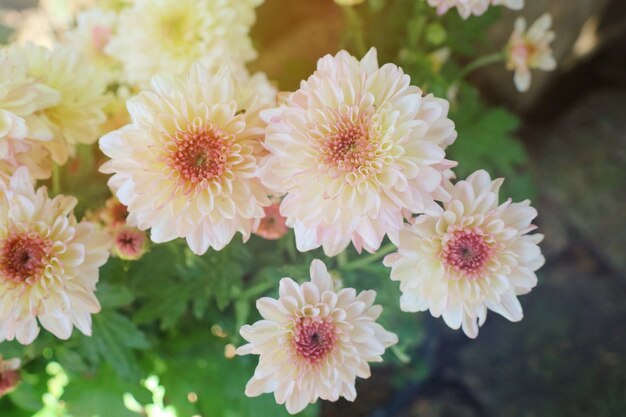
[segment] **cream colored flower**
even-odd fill
[[[385,349],[397,343],[397,335],[387,331],[376,321],[382,312],[382,306],[373,305],[376,291],[364,291],[357,295],[355,289],[347,288],[335,291],[332,279],[323,262],[314,259],[310,267],[311,281],[299,285],[290,278],[280,280],[279,299],[262,298],[257,301],[257,307],[263,319],[252,325],[243,326],[239,332],[249,343],[238,348],[236,353],[240,355],[252,354],[261,355],[254,375],[246,387],[246,395],[251,397],[273,392],[277,403],[285,405],[290,414],[294,414],[304,409],[308,404],[316,402],[318,398],[336,402],[341,396],[352,402],[356,398],[355,383],[356,377],[367,378],[371,375],[368,362],[381,362]]]
[[[461,327],[469,337],[476,337],[489,309],[512,321],[519,321],[524,316],[517,296],[528,293],[537,283],[535,272],[545,261],[538,246],[544,236],[540,234],[527,234],[536,228],[531,223],[537,213],[528,200],[521,203],[506,202],[498,206],[498,193],[503,180],[492,180],[486,171],[477,171],[465,181],[461,181],[450,187],[451,198],[438,215],[426,215],[418,217],[413,225],[407,225],[400,234],[398,253],[385,257],[385,265],[392,267],[391,279],[399,281],[402,294],[400,301],[401,310],[412,312],[429,310],[434,317],[442,316],[447,325],[454,329]]]
[[[0,341],[17,339],[21,344],[30,344],[39,333],[38,321],[45,328],[61,339],[69,339],[74,326],[88,336],[91,332],[91,314],[99,312],[100,306],[94,294],[98,277],[98,268],[106,262],[109,252],[109,237],[87,221],[77,222],[72,212],[77,200],[72,197],[59,196],[49,199],[45,187],[34,190],[31,178],[26,168],[22,167],[17,170],[8,184],[1,189],[0,202]]]
[[[76,52],[66,47],[57,47],[53,50],[28,44],[11,47],[10,53],[27,61],[27,75],[47,87],[57,91],[60,96],[58,103],[46,107],[36,112],[33,118],[27,122],[30,132],[28,137],[51,136],[52,140],[43,143],[50,153],[53,161],[61,166],[66,163],[69,157],[75,155],[75,145],[80,144],[93,144],[100,134],[100,128],[106,119],[103,109],[106,104],[104,93],[105,83],[83,57]]]
[[[464,20],[472,16],[479,16],[485,13],[491,5],[501,5],[516,10],[520,10],[524,5],[524,0],[428,0],[429,5],[437,8],[437,14],[442,15],[452,8],[457,8],[459,14]]]
[[[102,77],[110,83],[119,80],[121,73],[121,66],[119,62],[103,52],[116,31],[117,21],[117,16],[115,12],[98,8],[93,8],[83,11],[78,15],[76,27],[70,30],[65,33],[66,42],[69,46],[83,54],[97,71],[99,76]]]
[[[248,33],[255,20],[255,9],[263,0],[136,0],[130,8],[121,12],[117,33],[106,48],[107,53],[121,61],[128,81],[141,87],[147,87],[152,76],[158,73],[182,75],[188,71],[194,62],[200,61],[212,69],[233,62],[246,62],[254,59],[256,55]]]
[[[101,150],[112,159],[100,169],[105,173],[114,174],[109,183],[119,199],[129,210],[128,224],[144,230],[151,228],[151,237],[154,242],[163,242],[185,236],[191,249],[198,254],[206,252],[209,247],[219,250],[229,243],[237,232],[248,238],[264,214],[263,207],[269,205],[268,193],[257,177],[258,160],[265,126],[258,115],[264,100],[246,90],[246,83],[239,83],[226,67],[213,74],[200,64],[196,64],[185,78],[157,76],[152,79],[152,89],[144,91],[128,102],[132,123],[103,137],[100,141]]]
[[[514,81],[517,89],[521,92],[525,92],[530,88],[531,80],[531,69],[537,69],[545,71],[553,71],[556,67],[556,62],[554,58],[550,44],[555,38],[555,33],[550,30],[552,19],[550,14],[544,14],[526,31],[526,20],[520,16],[515,23],[515,28],[506,49],[507,57],[507,69],[515,71]]]
[[[52,105],[56,105],[60,100],[60,93],[40,83],[34,78],[28,75],[27,61],[25,57],[17,54],[12,54],[3,48],[0,52],[0,172],[10,174],[20,166],[25,165],[36,178],[48,178],[51,170],[51,161],[47,158],[40,142],[52,140],[52,135],[39,131],[34,119],[34,113]]]
[[[428,211],[438,208],[433,199],[442,184],[443,168],[446,164],[444,148],[453,142],[456,136],[453,122],[447,118],[448,102],[430,95],[424,96],[418,87],[410,85],[410,77],[394,64],[378,65],[375,48],[360,61],[343,51],[334,56],[329,55],[319,60],[315,73],[295,92],[284,98],[282,106],[262,113],[268,123],[265,144],[270,154],[262,163],[261,180],[278,195],[286,195],[281,202],[281,214],[287,218],[287,225],[295,229],[297,247],[301,252],[322,246],[329,257],[343,251],[351,241],[358,250],[376,251],[387,233],[394,240],[404,220],[403,213]]]
[[[2,355],[0,355],[0,398],[14,390],[19,384],[21,379],[19,372],[21,362],[19,358],[15,358],[8,360],[3,359]]]

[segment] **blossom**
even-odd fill
[[[48,141],[52,139],[51,135],[39,131],[34,123],[34,113],[44,108],[57,104],[61,100],[58,92],[42,84],[27,74],[27,62],[24,56],[12,54],[4,48],[0,53],[0,171],[10,174],[20,166],[25,165],[36,178],[46,178],[50,175],[51,165],[47,159],[42,157],[41,141]]]
[[[503,179],[492,180],[486,171],[478,171],[449,188],[451,197],[437,215],[426,215],[418,217],[412,225],[407,225],[400,234],[398,252],[385,258],[384,264],[391,267],[391,280],[400,281],[401,296],[400,303],[402,311],[414,312],[429,310],[434,317],[442,316],[447,325],[455,330],[461,327],[469,337],[474,338],[478,335],[478,327],[484,323],[488,308],[512,321],[519,321],[523,318],[522,308],[516,296],[528,293],[537,283],[535,272],[545,261],[538,246],[544,236],[540,234],[527,234],[536,228],[531,223],[537,213],[528,200],[520,203],[513,203],[509,200],[498,206],[498,195]]]
[[[104,78],[110,82],[115,81],[120,75],[120,63],[116,60],[105,53],[105,49],[116,31],[117,19],[117,14],[113,11],[96,8],[91,8],[80,13],[77,18],[77,24],[75,28],[68,30],[65,34],[67,44],[74,49],[79,51],[89,60],[93,67],[97,69],[100,77]]]
[[[260,356],[256,370],[246,387],[246,395],[251,397],[273,392],[277,403],[286,405],[288,411],[293,415],[320,398],[336,402],[341,396],[353,402],[356,396],[355,377],[366,378],[370,376],[369,362],[380,362],[385,349],[397,343],[397,336],[375,322],[383,311],[381,306],[373,304],[377,292],[369,290],[357,294],[355,289],[347,288],[335,291],[332,279],[323,262],[315,259],[310,266],[311,281],[299,285],[290,278],[280,279],[278,299],[262,298],[257,301],[257,307],[263,319],[252,325],[243,326],[239,332],[248,343],[236,349],[238,355],[255,354]]]
[[[459,15],[464,19],[466,19],[472,15],[479,16],[485,13],[491,5],[495,6],[500,5],[505,6],[511,9],[518,10],[522,9],[524,5],[524,0],[428,0],[429,5],[437,8],[437,14],[442,15],[452,8],[457,8]]]
[[[158,73],[165,73],[181,75],[188,71],[194,62],[200,61],[216,70],[216,63],[247,62],[257,57],[248,34],[255,19],[254,8],[263,2],[260,0],[231,0],[217,1],[195,0],[136,0],[132,6],[120,13],[118,30],[105,49],[108,54],[122,62],[127,80],[132,84],[142,87],[147,87],[152,76]]]
[[[507,59],[507,69],[515,71],[514,80],[517,89],[521,92],[525,92],[530,88],[531,78],[531,69],[539,69],[545,71],[553,71],[556,67],[556,62],[554,58],[550,44],[555,38],[555,33],[550,28],[552,21],[551,15],[546,13],[535,22],[527,31],[525,18],[519,17],[515,23],[515,28],[506,49]]]
[[[8,360],[3,359],[2,355],[0,355],[0,398],[14,390],[20,382],[21,378],[19,373],[19,369],[21,365],[21,362],[19,358],[15,358]]]
[[[279,107],[265,111],[262,115],[269,123],[264,144],[270,153],[261,166],[261,180],[278,195],[285,195],[280,206],[281,214],[287,218],[287,225],[294,228],[298,250],[305,251],[322,246],[328,256],[336,255],[348,246],[351,241],[358,250],[376,251],[387,233],[393,240],[402,225],[405,211],[423,212],[437,208],[432,198],[443,182],[443,167],[446,163],[444,148],[455,141],[456,135],[453,122],[447,118],[448,102],[430,95],[424,96],[418,87],[410,85],[410,77],[394,64],[378,65],[376,51],[373,47],[360,62],[343,50],[334,56],[320,58],[315,72],[297,91],[283,98]]]
[[[47,87],[57,91],[60,97],[57,103],[48,106],[36,112],[32,120],[28,122],[30,132],[29,137],[47,136],[53,139],[42,143],[49,152],[53,161],[60,165],[65,164],[68,158],[75,155],[75,146],[79,144],[91,144],[96,141],[100,132],[100,127],[106,119],[103,109],[106,104],[104,93],[106,85],[84,58],[75,51],[67,47],[59,46],[52,50],[30,44],[11,47],[10,53],[26,61],[28,75]]]
[[[117,257],[124,260],[138,260],[148,251],[148,239],[145,233],[136,228],[127,226],[121,226],[113,229],[113,241],[112,252]]]
[[[254,233],[263,238],[269,240],[275,240],[279,239],[288,233],[288,227],[286,225],[286,220],[280,213],[280,203],[278,202],[264,208],[265,213],[265,217],[261,219],[260,223],[257,229]]]
[[[257,95],[244,93],[239,87],[242,83],[238,82],[226,67],[216,73],[211,73],[202,64],[196,64],[185,78],[177,77],[154,76],[151,90],[146,90],[127,102],[132,123],[103,137],[100,141],[101,150],[112,159],[100,168],[103,173],[114,174],[108,182],[122,204],[129,208],[127,223],[142,230],[151,229],[151,239],[155,242],[163,242],[184,236],[193,252],[201,255],[211,247],[220,251],[239,231],[246,240],[264,216],[263,207],[269,205],[268,192],[261,184],[257,176],[258,160],[263,132],[263,123],[258,114],[263,102]]]
[[[17,339],[21,344],[30,344],[39,333],[38,321],[45,328],[61,339],[69,339],[74,325],[87,336],[91,333],[91,314],[99,312],[100,306],[94,294],[98,276],[98,269],[108,260],[109,240],[106,234],[97,230],[92,224],[86,221],[77,222],[72,211],[77,202],[73,197],[58,196],[50,200],[45,187],[34,190],[30,176],[26,168],[20,167],[0,193],[0,341]]]

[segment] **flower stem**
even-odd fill
[[[357,54],[362,57],[367,51],[363,27],[363,23],[359,15],[356,11],[353,6],[343,6],[344,13],[345,13],[351,35],[354,41]]]
[[[495,63],[504,61],[505,57],[503,52],[498,52],[490,55],[483,56],[475,60],[462,69],[458,76],[458,79],[463,79],[473,72],[478,69]]]
[[[386,255],[397,250],[395,246],[391,242],[381,248],[375,253],[367,256],[361,257],[355,260],[344,265],[341,269],[345,271],[351,271],[363,268],[378,260],[382,258]]]
[[[55,196],[60,194],[61,190],[61,168],[59,165],[55,164],[53,165],[52,180],[52,192]]]

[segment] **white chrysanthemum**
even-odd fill
[[[394,64],[378,65],[375,49],[371,49],[360,62],[345,51],[320,59],[315,73],[294,93],[286,97],[280,107],[264,112],[263,116],[269,123],[266,132],[265,146],[271,154],[263,163],[261,177],[264,183],[278,195],[286,194],[281,205],[281,214],[287,218],[287,224],[295,229],[298,250],[304,251],[323,246],[326,255],[333,256],[345,249],[351,240],[359,252],[362,248],[371,252],[377,250],[386,233],[393,239],[403,223],[403,211],[422,212],[437,208],[432,195],[441,187],[443,168],[446,164],[444,148],[456,139],[453,122],[447,118],[448,102],[430,95],[423,97],[420,88],[410,85],[410,77]]]
[[[528,293],[537,283],[535,272],[545,261],[538,246],[544,236],[540,234],[527,234],[536,228],[531,223],[538,213],[528,202],[498,204],[498,195],[502,179],[492,181],[487,171],[477,171],[465,181],[461,181],[450,187],[451,198],[438,215],[426,215],[418,217],[414,224],[406,226],[400,234],[398,253],[385,257],[385,264],[392,268],[391,279],[399,281],[402,294],[400,302],[402,310],[412,312],[429,310],[434,317],[442,316],[447,325],[454,329],[461,327],[469,337],[476,337],[489,309],[512,321],[519,321],[523,318],[522,308],[516,296]]]
[[[520,16],[515,23],[515,28],[506,49],[507,57],[507,69],[515,71],[514,80],[517,89],[521,92],[525,92],[530,88],[531,80],[531,69],[539,69],[545,71],[553,71],[556,67],[556,62],[554,58],[550,44],[555,38],[555,33],[550,30],[552,19],[550,14],[543,14],[526,32],[526,20]]]
[[[150,228],[153,242],[163,242],[185,236],[191,249],[198,254],[204,253],[210,247],[219,250],[231,241],[237,230],[247,239],[264,215],[263,207],[270,204],[267,192],[256,175],[264,125],[258,114],[265,98],[260,99],[249,91],[247,84],[238,82],[226,67],[214,74],[198,63],[185,78],[157,76],[152,79],[152,89],[144,91],[127,103],[132,123],[103,137],[100,141],[101,150],[112,159],[100,169],[105,173],[114,174],[109,183],[121,202],[129,208],[128,223],[143,230]]]
[[[22,167],[15,172],[7,186],[2,187],[0,198],[0,341],[17,339],[21,344],[30,344],[39,333],[38,321],[45,328],[61,339],[69,339],[74,326],[88,336],[91,332],[91,314],[99,312],[100,306],[94,294],[98,277],[98,270],[107,260],[109,253],[109,238],[105,233],[97,230],[94,225],[86,221],[78,222],[72,214],[77,199],[71,197],[59,196],[49,199],[45,187],[34,190],[31,178],[26,168]]]
[[[117,14],[113,11],[97,8],[93,8],[82,12],[78,15],[76,27],[66,32],[67,44],[71,47],[81,52],[97,70],[99,75],[109,82],[117,81],[121,74],[121,67],[119,62],[105,53],[105,49],[115,32],[117,25]]]
[[[11,54],[22,57],[26,60],[28,75],[47,87],[56,90],[60,96],[58,103],[39,110],[28,123],[30,132],[28,137],[39,136],[51,136],[53,140],[45,142],[44,146],[48,149],[54,162],[60,165],[65,164],[70,156],[74,156],[76,144],[91,144],[98,140],[100,128],[106,119],[103,109],[106,104],[104,93],[106,86],[104,81],[82,56],[75,51],[66,47],[57,47],[53,50],[28,44],[11,47]]]
[[[24,56],[12,54],[4,48],[0,53],[0,171],[10,174],[20,166],[25,165],[36,178],[46,178],[50,175],[51,164],[39,141],[49,141],[53,137],[48,133],[38,131],[36,121],[33,115],[37,111],[56,104],[60,101],[60,93],[40,83],[28,74],[27,61]]]
[[[256,57],[249,35],[249,31],[255,20],[255,8],[264,0],[136,0],[130,8],[121,12],[117,33],[106,48],[106,52],[123,63],[127,80],[131,83],[144,87],[148,85],[151,77],[157,73],[181,75],[187,72],[195,61],[199,61],[214,70],[225,63],[250,61]]]
[[[457,8],[459,15],[464,19],[466,19],[473,15],[475,16],[479,16],[485,13],[491,5],[500,5],[505,6],[511,9],[518,10],[522,9],[524,5],[524,0],[428,0],[429,5],[437,8],[437,14],[442,15],[452,8]]]
[[[352,402],[356,398],[355,383],[356,377],[367,378],[371,375],[368,362],[381,362],[385,349],[397,343],[397,335],[387,331],[376,321],[382,312],[382,306],[374,305],[376,291],[364,291],[357,295],[354,288],[346,288],[335,292],[333,281],[323,262],[314,259],[310,267],[311,281],[299,285],[290,278],[281,278],[278,299],[262,298],[257,301],[257,307],[264,320],[242,327],[240,333],[249,343],[236,349],[239,355],[253,354],[260,355],[259,362],[254,375],[246,386],[246,395],[251,397],[273,392],[277,403],[284,404],[290,413],[295,414],[319,398],[336,402],[341,396]]]

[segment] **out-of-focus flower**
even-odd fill
[[[451,198],[438,215],[419,216],[412,225],[407,225],[400,234],[398,253],[386,256],[384,263],[392,268],[391,279],[399,281],[402,294],[400,302],[402,310],[412,312],[429,310],[434,317],[442,316],[447,325],[454,329],[461,327],[469,337],[476,338],[479,327],[485,322],[488,308],[512,321],[519,321],[523,318],[522,308],[516,296],[528,293],[537,283],[535,272],[545,261],[538,246],[544,236],[540,234],[527,235],[536,227],[530,223],[538,214],[528,201],[513,204],[510,200],[498,206],[498,195],[502,179],[492,181],[487,171],[477,171],[465,181],[461,181],[450,187]]]
[[[111,230],[121,226],[125,226],[128,215],[127,207],[120,202],[116,197],[112,197],[106,200],[104,208],[98,212],[98,218],[103,224],[106,229]]]
[[[26,168],[20,167],[0,193],[0,341],[17,339],[21,344],[30,344],[39,333],[38,321],[45,328],[61,339],[69,339],[74,326],[88,336],[91,332],[91,315],[101,310],[94,293],[98,277],[98,270],[108,259],[110,242],[106,234],[97,230],[94,225],[86,221],[77,222],[72,211],[77,202],[73,197],[58,196],[49,200],[45,187],[34,190],[31,178]]]
[[[293,415],[320,398],[335,401],[342,397],[352,402],[356,398],[355,383],[356,377],[367,378],[371,375],[368,362],[380,362],[386,348],[397,343],[397,335],[387,331],[376,321],[382,312],[382,306],[374,305],[376,291],[365,291],[357,294],[353,287],[335,291],[332,278],[321,260],[314,260],[310,267],[311,281],[299,285],[290,278],[281,278],[278,299],[262,298],[257,301],[257,307],[263,319],[252,325],[243,326],[239,332],[249,343],[236,349],[238,355],[254,354],[261,355],[254,375],[246,386],[246,395],[251,397],[273,392],[277,403],[286,405],[287,410]]]
[[[255,58],[256,54],[248,34],[255,20],[255,9],[263,0],[235,0],[217,1],[195,0],[136,0],[132,6],[120,13],[118,31],[106,48],[107,53],[122,62],[128,82],[141,87],[147,87],[152,76],[158,73],[182,75],[188,71],[194,62],[201,61],[212,70],[228,62],[246,62]]]
[[[15,358],[8,360],[3,359],[2,355],[0,355],[0,398],[14,390],[19,384],[21,380],[19,372],[21,362],[19,358]]]
[[[473,15],[475,16],[479,16],[485,13],[491,5],[501,5],[516,10],[522,9],[524,5],[524,0],[428,0],[429,5],[437,8],[437,14],[442,15],[452,8],[457,8],[459,15],[464,19],[466,19]]]
[[[335,0],[336,3],[343,6],[351,6],[361,4],[365,2],[365,0]]]
[[[526,20],[520,16],[515,23],[515,28],[506,49],[507,57],[507,69],[515,71],[514,80],[517,89],[521,92],[525,92],[530,88],[531,80],[531,69],[537,69],[545,71],[553,71],[556,67],[556,62],[554,58],[550,44],[555,38],[555,33],[550,30],[552,19],[550,14],[544,14],[526,31]]]
[[[28,44],[13,46],[10,51],[14,58],[26,60],[27,74],[45,86],[55,90],[60,94],[60,100],[55,104],[40,110],[28,121],[29,137],[51,136],[52,140],[42,143],[49,151],[54,162],[60,165],[65,164],[70,156],[74,156],[76,144],[92,144],[97,140],[101,126],[106,119],[103,109],[106,104],[104,93],[105,83],[83,57],[71,49],[59,46],[52,50]]]
[[[455,141],[456,135],[453,122],[447,118],[448,102],[430,95],[424,96],[419,88],[410,85],[410,78],[397,66],[390,64],[379,67],[374,48],[360,61],[343,51],[334,56],[329,55],[319,60],[315,73],[295,92],[284,98],[282,106],[264,112],[263,116],[269,123],[264,144],[270,153],[261,166],[261,180],[278,195],[286,195],[281,202],[281,213],[287,217],[287,225],[295,229],[297,247],[302,252],[322,246],[327,256],[334,256],[346,248],[351,241],[358,250],[377,251],[386,233],[394,240],[403,223],[405,211],[420,212],[437,210],[432,196],[441,188],[445,155],[444,148]]]
[[[24,165],[28,167],[32,175],[39,179],[48,178],[51,171],[51,161],[44,157],[46,152],[42,148],[41,141],[48,141],[52,139],[52,134],[38,131],[33,114],[47,107],[57,104],[61,98],[59,92],[40,83],[34,78],[28,75],[27,61],[24,56],[12,54],[4,48],[0,53],[0,171],[10,174],[20,166]]]
[[[253,233],[263,238],[269,240],[277,240],[284,236],[289,230],[286,224],[286,220],[280,213],[280,202],[276,202],[268,207],[264,207],[265,217],[261,219],[258,229]]]
[[[144,91],[128,102],[132,123],[103,137],[99,143],[104,153],[112,159],[100,168],[103,173],[114,174],[109,183],[119,199],[129,210],[128,224],[143,230],[151,228],[151,239],[155,242],[163,242],[184,236],[193,252],[201,255],[210,247],[219,250],[229,243],[238,230],[247,239],[264,216],[263,207],[269,205],[268,193],[257,177],[258,159],[265,126],[258,114],[262,107],[256,95],[242,94],[238,82],[226,67],[216,73],[209,72],[202,64],[196,64],[185,78],[157,76],[152,79],[152,89]]]
[[[115,12],[98,8],[94,8],[81,12],[77,18],[77,26],[71,30],[67,31],[65,35],[69,46],[82,53],[89,60],[93,67],[97,69],[99,77],[106,79],[109,83],[117,80],[121,75],[121,66],[119,62],[113,58],[105,54],[104,50],[110,41],[116,30],[117,20],[117,16]]]

